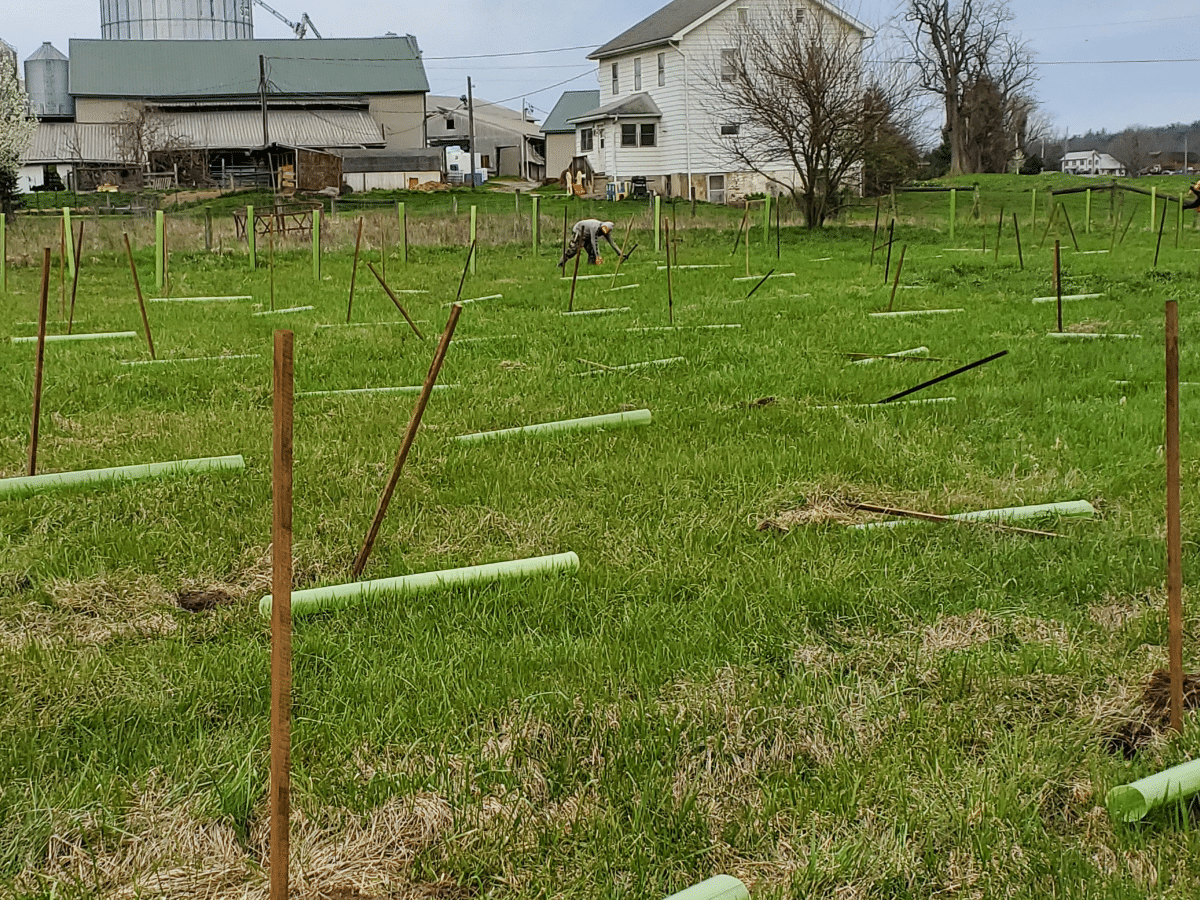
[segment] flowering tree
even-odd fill
[[[18,84],[15,62],[11,67],[8,59],[0,57],[0,213],[10,218],[17,203],[18,173],[22,156],[28,147],[37,123],[29,114],[27,97]]]

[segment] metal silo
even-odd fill
[[[101,0],[101,38],[117,40],[192,40],[253,39],[252,0]]]
[[[41,47],[24,62],[25,82],[32,112],[40,118],[69,118],[74,116],[74,101],[68,90],[69,65],[68,58],[48,42],[44,42]]]

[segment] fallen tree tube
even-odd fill
[[[624,329],[627,332],[647,332],[693,330],[736,329],[742,328],[742,324],[722,324],[667,326],[654,326],[632,327]]]
[[[918,347],[877,356],[872,356],[860,359],[856,359],[852,361],[855,364],[868,364],[873,363],[880,359],[902,358],[909,356],[914,356],[922,354],[928,354],[930,351],[928,347],[921,346]]]
[[[923,315],[944,314],[960,313],[965,312],[965,308],[953,308],[951,309],[942,309],[910,310],[886,312],[875,312],[868,314],[872,317],[898,317]]]
[[[573,377],[587,377],[607,374],[613,372],[621,372],[656,366],[665,366],[680,362],[686,362],[686,358],[681,356],[633,363],[625,365],[593,369],[582,373],[576,373]]]
[[[300,306],[273,310],[266,310],[252,313],[252,316],[257,317],[286,314],[304,311],[310,311],[316,308],[311,305]]]
[[[212,356],[206,357],[181,357],[150,360],[131,360],[121,361],[122,365],[132,366],[137,365],[160,365],[174,363],[184,363],[208,361],[217,361],[259,358],[258,354],[239,354],[235,355]]]
[[[1080,294],[1072,294],[1068,295],[1064,294],[1060,299],[1064,301],[1071,301],[1098,298],[1105,296],[1101,293],[1084,293]],[[1041,303],[1056,302],[1059,298],[1056,296],[1034,297],[1031,302],[1036,303]]]
[[[329,396],[373,394],[404,393],[408,394],[421,392],[423,386],[398,386],[394,387],[381,387],[335,390],[324,390],[304,392],[299,392],[294,395],[296,399]],[[443,384],[434,384],[432,390],[443,390],[457,387],[457,385]]]
[[[138,338],[137,333],[132,331],[125,332],[95,333],[64,335],[45,335],[45,342],[81,341],[88,341],[108,339],[119,339]],[[12,343],[37,343],[37,336],[23,336],[10,338]]]
[[[1200,759],[1187,762],[1127,784],[1114,787],[1106,795],[1106,805],[1111,816],[1119,822],[1138,822],[1154,809],[1168,802],[1185,800],[1200,791]]]
[[[950,515],[945,518],[956,520],[979,521],[1004,521],[1036,518],[1042,516],[1055,515],[1065,517],[1092,517],[1095,513],[1094,507],[1086,500],[1062,502],[967,512]],[[898,519],[879,522],[863,523],[850,526],[854,529],[865,530],[877,528],[889,528],[912,523],[920,520],[910,519]]]
[[[749,891],[745,884],[733,876],[725,875],[718,875],[669,896],[666,900],[749,900]]]
[[[575,316],[598,315],[627,312],[631,311],[631,307],[621,307],[617,308],[603,308],[566,311],[560,313],[561,316]]]
[[[468,585],[488,584],[504,580],[541,574],[578,571],[579,559],[573,551],[560,554],[415,574],[371,581],[363,581],[292,592],[291,613],[296,616],[348,607],[385,595],[404,597],[430,591]],[[259,602],[260,615],[271,616],[272,596],[267,594]]]
[[[167,462],[16,477],[0,479],[0,499],[10,499],[31,496],[42,492],[75,487],[84,487],[115,482],[142,480],[159,477],[181,476],[208,472],[242,470],[246,466],[241,455],[172,461]]]
[[[1050,332],[1046,336],[1055,339],[1081,339],[1085,340],[1096,339],[1136,339],[1141,338],[1141,334],[1099,333],[1077,332]]]
[[[169,302],[175,303],[188,302],[219,302],[246,301],[254,299],[249,295],[237,295],[233,296],[214,296],[151,298],[148,302],[154,303]]]
[[[518,427],[457,436],[455,440],[459,442],[471,443],[515,436],[522,434],[537,434],[572,431],[595,430],[618,427],[626,425],[647,425],[652,419],[651,411],[647,409],[636,410]]]
[[[811,408],[816,410],[839,409],[878,408],[896,407],[906,405],[919,405],[949,403],[956,402],[956,397],[950,397],[906,399],[892,402],[888,404],[872,403],[860,403],[816,406]]]

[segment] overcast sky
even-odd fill
[[[596,89],[595,67],[585,55],[659,7],[645,0],[540,4],[510,0],[459,0],[453,3],[401,4],[391,0],[338,0],[321,5],[314,0],[269,0],[270,5],[295,22],[306,11],[324,37],[368,37],[390,32],[415,34],[424,54],[432,92],[453,95],[465,93],[466,77],[473,76],[476,95],[519,108],[523,96],[542,120],[564,89]],[[1139,5],[1120,0],[1009,0],[1014,28],[1031,42],[1039,62],[1038,98],[1059,129],[1078,134],[1094,128],[1117,131],[1134,124],[1159,125],[1200,120],[1200,62],[1146,63],[1102,60],[1200,59],[1200,11],[1191,0],[1149,0]],[[66,54],[69,39],[100,37],[100,0],[0,0],[6,6],[0,19],[0,38],[15,46],[22,61],[48,40]],[[896,0],[856,0],[842,7],[871,26],[881,30],[904,6]],[[260,6],[254,5],[255,36],[262,38],[292,38],[291,30]],[[485,55],[544,50],[560,52],[481,58]]]

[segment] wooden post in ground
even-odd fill
[[[207,252],[211,252],[212,248],[213,225],[212,209],[206,205],[205,210],[205,222],[204,226],[205,248]]]
[[[460,304],[456,303],[451,306],[449,319],[438,345],[408,426],[404,435],[393,469],[380,500],[370,528],[352,567],[352,578],[358,580],[368,560],[404,465],[419,428],[423,414],[428,403],[447,352],[462,308]]]
[[[568,312],[573,312],[573,302],[576,290],[576,286],[580,262],[582,255],[582,251],[576,253],[575,258],[575,264],[572,277],[570,295],[569,299]]]
[[[376,278],[380,285],[410,326],[419,339],[424,339],[422,334],[394,293],[387,284],[383,276],[368,262],[367,264],[368,268]]]
[[[357,267],[360,250],[361,240],[364,224],[364,219],[360,216],[358,224],[357,234],[353,259],[346,320],[347,324],[351,322],[351,315],[355,289]]]
[[[274,400],[272,490],[273,500],[272,535],[270,787],[270,900],[289,900],[290,814],[290,724],[292,669],[291,641],[292,537],[292,503],[293,332],[276,330],[274,345]]]
[[[79,261],[82,254],[83,233],[84,227],[84,220],[81,218],[79,232],[78,241],[75,247],[75,257],[77,262],[72,283],[71,296],[69,307],[67,334],[72,334],[75,303],[79,276],[79,272],[81,265]]]
[[[873,261],[877,246],[877,239],[879,227],[879,222],[881,207],[881,198],[877,198],[877,203],[872,238],[872,246],[869,265],[873,266]]]
[[[1053,279],[1055,292],[1057,303],[1057,330],[1060,334],[1063,330],[1062,299],[1062,295],[1060,261],[1060,242],[1057,238],[1054,243],[1053,266]]]
[[[1164,200],[1158,231],[1155,254],[1153,264],[1156,269],[1159,256],[1165,224],[1165,218],[1167,210],[1167,204]]]
[[[165,224],[164,213],[161,209],[155,211],[155,286],[157,290],[162,291],[164,283],[164,257]]]
[[[477,240],[477,206],[473,204],[470,208],[470,243],[474,246]],[[470,259],[470,270],[472,275],[475,275],[477,271],[477,265],[476,254],[472,253]]]
[[[51,256],[51,248],[44,248],[42,279],[38,318],[38,337],[35,362],[33,406],[27,474],[31,476],[36,475],[36,468],[39,433],[41,397],[42,393],[44,356]]]
[[[403,202],[397,202],[397,214],[400,231],[400,236],[399,241],[401,252],[401,260],[404,264],[408,262],[408,236],[407,227],[406,204]]]
[[[996,243],[994,254],[994,262],[998,262],[1003,223],[1004,219],[1003,219],[1005,210],[1002,204],[998,220]]]
[[[535,257],[538,253],[539,247],[539,218],[540,196],[534,193],[531,197],[531,237],[532,247]]]
[[[60,262],[59,270],[60,292],[60,318],[66,318],[66,245],[67,243],[65,229],[66,222],[65,217],[60,220],[59,236],[60,240],[59,254]]]
[[[898,263],[897,272],[893,284],[887,311],[892,312],[897,289],[900,280],[906,252],[906,244],[902,246],[901,254]]]
[[[670,234],[670,222],[662,223],[666,233],[666,264],[668,295],[669,324],[673,325],[673,300],[672,277],[672,258]]]
[[[1166,406],[1165,443],[1167,470],[1167,585],[1169,616],[1170,725],[1177,731],[1182,731],[1183,693],[1183,673],[1182,550],[1180,504],[1179,372],[1178,363],[1178,318],[1177,301],[1169,300],[1165,305],[1166,361]]]
[[[460,282],[456,296],[456,302],[461,299],[461,294],[464,286],[467,273],[470,267],[470,263],[475,251],[475,245],[473,242],[469,248],[468,255],[460,280]]]
[[[735,238],[735,243],[731,255],[735,255],[742,237],[742,233],[746,228],[749,209],[749,204],[747,201],[744,211],[743,218],[740,223]]]
[[[247,205],[246,224],[246,233],[250,267],[252,269],[256,269],[256,243],[255,220],[254,205]]]
[[[321,278],[321,228],[323,207],[313,210],[312,231],[312,270],[314,280],[319,282]]]
[[[152,359],[156,358],[148,317],[129,240],[127,233],[123,233],[129,264],[145,332],[150,354]]]
[[[884,282],[885,286],[890,275],[890,263],[894,238],[894,228],[895,220],[891,218],[889,225],[887,247],[887,252],[885,268]]]

